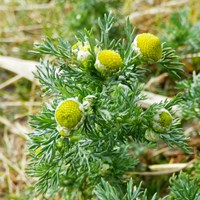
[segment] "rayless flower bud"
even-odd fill
[[[133,45],[134,50],[143,58],[146,60],[150,61],[150,62],[154,61],[155,62],[162,58],[162,50],[161,43],[160,39],[156,36],[152,34],[148,33],[143,33],[138,35],[137,35],[134,40]]]
[[[77,60],[80,61],[85,68],[89,67],[90,63],[91,56],[90,49],[90,45],[86,45],[82,47],[78,50],[77,56]]]
[[[119,53],[116,52],[112,50],[103,50],[98,53],[95,65],[96,70],[100,72],[103,75],[109,74],[118,70],[122,67],[123,63],[122,59]]]
[[[172,125],[173,118],[172,117],[168,110],[167,110],[163,108],[164,109],[159,110],[153,118],[152,121],[152,127],[154,130],[154,131],[162,133],[168,130],[169,130]]]
[[[76,99],[72,98],[71,98],[61,102],[57,107],[55,113],[55,118],[57,123],[59,127],[60,133],[62,136],[66,136],[66,131],[74,130],[77,129],[81,122],[83,117],[83,111],[82,106]]]
[[[158,133],[156,133],[152,130],[151,129],[147,129],[145,133],[145,137],[148,141],[152,142],[156,142],[160,139]]]
[[[91,48],[88,42],[84,42],[84,44],[80,43],[82,42],[77,42],[77,43],[73,45],[71,49],[72,49],[72,52],[77,60],[86,68],[87,68],[91,67],[92,63],[91,62],[92,56],[91,52]],[[96,55],[99,50],[96,46],[95,46],[94,49]]]

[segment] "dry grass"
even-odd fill
[[[25,172],[27,164],[27,134],[30,130],[27,115],[39,112],[41,101],[39,94],[39,89],[30,71],[26,68],[35,62],[27,62],[23,61],[24,70],[21,70],[17,61],[21,61],[13,58],[3,57],[0,56],[0,131],[0,199],[10,198],[9,195],[18,196],[24,189],[28,185],[33,181],[27,176]],[[4,0],[0,0],[0,54],[4,56],[9,56],[27,59],[38,59],[38,57],[29,53],[28,50],[32,48],[34,42],[39,41],[47,34],[56,38],[60,32],[59,27],[63,24],[65,12],[67,12],[67,3],[64,7],[56,6],[56,0],[52,1],[38,0],[37,1],[31,0],[12,0],[8,1]],[[145,3],[148,1],[133,1],[127,0],[124,7],[125,13],[130,14],[133,24],[137,23],[139,31],[148,31],[152,29],[157,30],[152,25],[156,20],[166,18],[174,9],[182,7],[188,4],[193,10],[194,21],[198,14],[194,5],[197,1],[193,0],[189,1],[185,0],[179,1],[174,1],[170,4],[168,0],[162,1],[151,1],[155,3]],[[148,83],[147,88],[156,82],[162,81],[165,75],[162,76]],[[20,84],[19,81],[25,81],[25,86]],[[21,86],[21,91],[16,90]],[[164,152],[169,151],[166,148]],[[4,60],[5,58],[7,58],[7,62]],[[165,4],[167,4],[167,9]]]

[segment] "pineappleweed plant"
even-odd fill
[[[141,108],[140,101],[146,98],[142,93],[145,73],[148,73],[148,66],[153,64],[169,73],[175,77],[179,77],[182,65],[170,47],[166,48],[154,34],[146,33],[135,35],[127,18],[124,32],[127,38],[111,39],[109,33],[113,24],[113,18],[110,14],[105,16],[103,20],[98,19],[101,35],[99,39],[94,37],[91,31],[80,32],[76,37],[77,43],[73,44],[60,39],[56,45],[48,38],[41,44],[36,45],[35,52],[42,54],[48,54],[52,57],[51,61],[41,61],[35,76],[41,83],[43,96],[49,96],[48,101],[44,103],[40,114],[31,116],[30,125],[35,129],[30,135],[29,145],[30,159],[28,174],[37,178],[35,189],[36,194],[42,194],[51,197],[58,194],[64,199],[90,199],[100,195],[100,191],[94,192],[95,187],[102,181],[104,184],[111,183],[118,188],[117,194],[122,196],[127,192],[123,189],[129,178],[125,173],[133,171],[139,160],[130,153],[133,143],[155,144],[162,141],[172,148],[178,147],[187,152],[189,151],[180,121],[174,114],[173,107],[180,102],[179,94],[170,101],[165,101],[152,105],[146,109]],[[133,183],[131,179],[129,186]]]

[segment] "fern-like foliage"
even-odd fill
[[[188,175],[184,173],[181,173],[177,176],[173,176],[170,180],[170,194],[164,199],[171,200],[199,200],[200,198],[200,187],[199,180],[195,178],[192,178]]]
[[[195,178],[191,178],[188,174],[184,173],[180,173],[178,176],[174,175],[170,178],[170,180],[169,195],[166,196],[162,198],[159,198],[158,195],[154,194],[151,198],[151,200],[161,199],[164,200],[199,200],[200,198],[199,179]],[[147,197],[147,190],[142,188],[142,184],[141,182],[138,186],[134,185],[133,179],[131,178],[127,184],[127,186],[126,193],[125,191],[122,195],[116,187],[114,187],[103,179],[101,179],[101,183],[96,186],[94,192],[98,198],[100,200],[135,200],[139,199],[144,200],[150,199],[150,197]]]
[[[185,10],[178,11],[172,14],[168,23],[165,24],[163,28],[164,28],[163,34],[161,37],[163,41],[167,42],[167,46],[172,47],[172,48],[177,50],[179,55],[184,55],[190,53],[195,53],[200,51],[200,40],[198,36],[198,34],[200,30],[200,24],[199,22],[195,24],[194,23],[189,16],[191,15],[191,11],[187,9],[183,9]]]
[[[185,80],[179,83],[178,82],[178,87],[183,90],[183,92],[182,97],[183,101],[181,101],[180,105],[183,117],[186,119],[200,119],[200,74],[196,74],[194,71],[193,75],[193,79],[191,80]]]
[[[133,179],[130,179],[128,183],[127,184],[127,190],[125,194],[120,194],[118,190],[103,179],[101,179],[101,183],[96,186],[94,192],[98,198],[100,200],[135,200],[139,199],[143,200],[147,200],[147,190],[142,189],[142,183],[141,183],[137,186],[134,185]],[[157,195],[155,193],[151,199],[151,200],[155,200],[157,199]]]

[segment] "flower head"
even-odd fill
[[[57,124],[58,122],[59,127],[61,127],[61,131],[59,132],[63,133],[64,130],[75,130],[79,125],[83,117],[83,111],[81,107],[81,104],[75,99],[71,98],[66,100],[65,100],[60,103],[57,108],[55,112],[55,117]]]
[[[139,53],[143,58],[151,61],[155,61],[155,62],[162,58],[162,49],[160,39],[156,36],[152,34],[148,33],[143,33],[138,35],[137,35],[133,43],[133,47],[137,53]]]
[[[164,132],[168,130],[169,130],[172,125],[172,121],[173,119],[171,115],[168,110],[167,110],[163,108],[164,109],[162,109],[156,113],[157,114],[153,117],[153,121],[152,125],[153,129],[157,132]]]
[[[108,73],[110,73],[114,72],[118,70],[122,67],[123,63],[122,59],[119,53],[116,52],[112,50],[103,50],[98,53],[95,65],[96,70],[103,74],[104,75]]]

